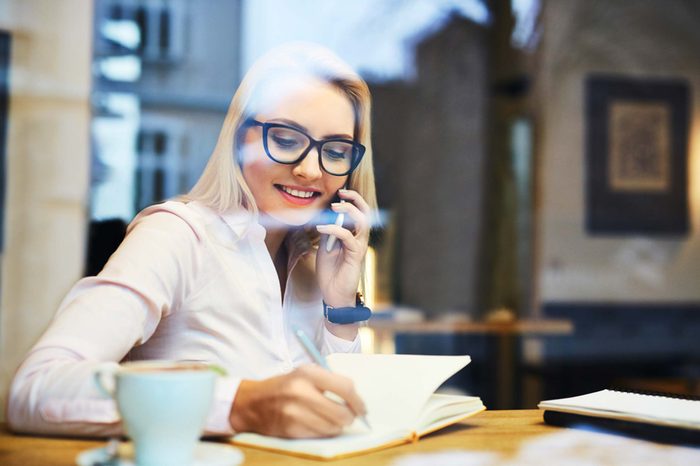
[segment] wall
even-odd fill
[[[18,363],[46,326],[68,289],[81,275],[84,262],[89,156],[90,86],[92,3],[81,0],[3,0],[0,4],[0,28],[11,32],[13,41],[10,82],[11,96],[9,114],[7,159],[7,190],[5,218],[6,240],[2,257],[0,316],[0,408],[4,411],[6,388]]]
[[[700,302],[700,66],[696,55],[700,47],[700,4],[696,2],[662,1],[611,2],[603,0],[546,1],[541,21],[543,42],[538,58],[535,79],[539,95],[536,105],[538,114],[539,180],[537,269],[539,302],[563,301],[576,302]],[[691,87],[689,161],[689,191],[691,230],[687,237],[668,239],[648,237],[590,237],[585,232],[585,163],[584,78],[591,72],[615,73],[638,77],[686,79]]]

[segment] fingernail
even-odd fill
[[[318,231],[322,231],[327,230],[328,226],[326,225],[317,225],[316,228]]]
[[[344,194],[349,192],[349,190],[345,189],[340,189],[339,192],[340,193]]]
[[[330,205],[334,208],[338,208],[344,205],[342,204],[344,203],[335,202]]]

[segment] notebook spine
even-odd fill
[[[677,445],[700,445],[700,430],[687,429],[682,427],[664,426],[632,421],[568,413],[549,410],[544,410],[543,417],[545,423],[560,427],[583,427],[588,430],[592,429],[604,432],[621,434],[632,437],[661,443]]]

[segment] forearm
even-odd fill
[[[93,374],[96,369],[107,363],[86,360],[81,356],[67,349],[55,348],[44,348],[32,352],[19,369],[10,388],[7,417],[10,428],[17,432],[60,435],[103,436],[118,435],[122,433],[121,426],[114,401],[104,398],[97,390],[93,382]]]
[[[123,431],[115,402],[97,391],[93,378],[96,369],[112,363],[89,361],[67,349],[47,348],[35,351],[27,358],[16,374],[10,390],[7,416],[10,427],[14,432],[59,435],[70,435],[103,437],[122,435]],[[205,429],[205,435],[229,435],[233,433],[229,421],[229,414],[240,380],[232,377],[222,377],[217,382],[210,412]]]

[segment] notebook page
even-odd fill
[[[374,449],[395,442],[403,443],[409,437],[410,432],[369,431],[365,428],[345,432],[340,437],[316,439],[288,439],[272,437],[251,433],[241,433],[234,437],[235,443],[239,445],[250,445],[283,452],[294,452],[302,456],[318,457],[327,459],[355,452]]]
[[[346,354],[338,353],[328,356],[328,362],[333,371],[351,378],[358,393],[364,401],[368,412],[367,418],[374,431],[383,432],[415,429],[423,408],[434,391],[448,378],[470,362],[469,356],[384,355],[378,354]],[[358,421],[351,427],[356,430]]]
[[[284,452],[295,452],[300,455],[327,458],[404,442],[411,438],[422,410],[435,390],[441,383],[470,362],[469,356],[432,356],[353,354],[332,354],[327,359],[330,366],[334,371],[352,378],[359,395],[364,399],[368,412],[368,420],[372,427],[369,431],[358,419],[338,437],[322,439],[287,439],[270,437],[252,433],[237,434],[234,438],[235,444],[256,446]]]
[[[610,390],[604,390],[580,396],[556,400],[543,401],[539,406],[545,409],[569,408],[565,411],[585,413],[589,412],[605,414],[606,413],[621,414],[628,418],[634,418],[667,425],[683,425],[693,428],[700,428],[700,402],[696,401],[648,395],[621,392]]]
[[[429,428],[435,424],[440,424],[446,420],[455,416],[478,412],[485,408],[480,398],[472,396],[458,395],[432,394],[428,401],[422,410],[420,420],[418,421],[416,430],[420,433]]]

